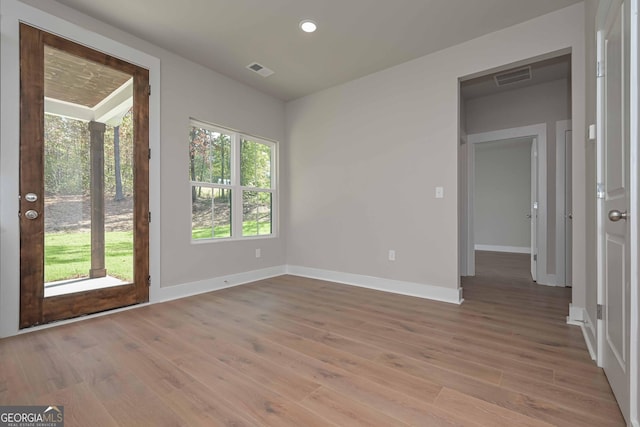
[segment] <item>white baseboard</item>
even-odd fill
[[[453,289],[424,284],[414,283],[381,278],[303,267],[282,265],[268,268],[197,281],[168,287],[152,288],[150,292],[150,299],[149,303],[140,304],[89,315],[21,330],[7,336],[26,333],[101,316],[154,304],[224,289],[287,274],[324,280],[388,292],[456,304],[463,303],[462,289]]]
[[[462,293],[462,288],[454,289],[426,284],[415,283],[362,275],[298,266],[287,265],[287,274],[317,279],[382,291],[416,297],[445,302],[459,305],[463,302]]]
[[[154,304],[187,297],[213,291],[236,286],[285,274],[286,269],[284,265],[225,276],[179,285],[156,289],[150,294],[150,301],[148,302],[110,310],[46,324],[20,330],[6,336],[6,337],[28,333],[89,319],[138,308]]]
[[[155,294],[150,296],[151,303],[155,303],[168,301],[232,287],[282,275],[286,273],[286,267],[282,265],[268,268],[219,277],[167,287],[162,287],[156,290]]]
[[[557,277],[556,275],[552,275],[546,274],[548,275],[539,275],[536,282],[539,285],[555,287],[564,287],[566,286],[562,284],[558,284]]]
[[[530,254],[531,252],[530,247],[503,246],[499,245],[493,245],[475,244],[474,249],[480,251],[504,252],[513,253],[517,253]]]
[[[596,348],[596,341],[595,326],[591,320],[587,310],[581,307],[574,306],[573,304],[569,304],[569,316],[567,316],[567,324],[578,326],[581,328],[588,350],[592,360],[596,361],[597,357]]]

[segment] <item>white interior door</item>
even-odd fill
[[[538,190],[537,186],[538,158],[537,138],[534,138],[531,147],[531,197],[530,212],[529,216],[531,225],[531,267],[530,267],[532,279],[533,281],[537,281],[537,256],[538,252],[537,247],[537,230],[538,208]]]
[[[629,72],[630,55],[629,46],[629,0],[613,2],[607,24],[599,35],[600,60],[604,66],[600,79],[599,103],[601,132],[600,177],[604,192],[599,211],[600,239],[600,278],[599,300],[602,307],[602,318],[599,322],[600,363],[604,370],[625,418],[629,421],[630,377],[629,371],[630,315],[630,278],[629,223],[627,219],[629,212],[630,157]]]
[[[568,129],[565,133],[565,182],[564,187],[565,192],[564,221],[565,225],[564,246],[564,280],[563,284],[568,287],[573,283],[572,276],[572,191],[572,131]]]

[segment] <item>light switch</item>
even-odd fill
[[[444,188],[442,187],[436,187],[435,190],[435,198],[444,198]]]
[[[594,124],[590,124],[588,130],[588,134],[589,140],[596,140],[597,135],[596,134],[596,125]]]

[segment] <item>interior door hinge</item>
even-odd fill
[[[151,282],[151,276],[149,275],[147,279],[147,283],[150,288]]]
[[[602,61],[598,61],[596,64],[596,77],[599,78],[604,77],[604,65]]]
[[[605,199],[605,195],[604,184],[602,183],[597,183],[597,189],[596,187],[597,193],[596,195],[597,199]]]
[[[537,254],[534,254],[533,257],[534,261],[537,261]]]
[[[604,312],[603,314],[604,309],[602,305],[601,304],[597,304],[597,320],[602,320],[603,318]]]
[[[151,212],[149,212],[148,215],[148,221],[150,224],[151,220]]]
[[[148,85],[147,88],[146,93],[147,91],[147,96],[150,96],[151,94],[151,85]]]
[[[151,159],[151,148],[149,148],[148,151],[148,159]]]

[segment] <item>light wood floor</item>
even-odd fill
[[[404,425],[533,426],[620,426],[624,424],[603,372],[590,360],[579,329],[565,324],[571,290],[532,285],[526,273],[528,266],[522,256],[478,253],[478,277],[464,282],[465,303],[461,307],[292,276],[284,276],[222,291],[146,307],[15,337],[0,341],[0,404],[65,404],[66,426],[197,426],[231,425],[236,426],[400,426]]]

